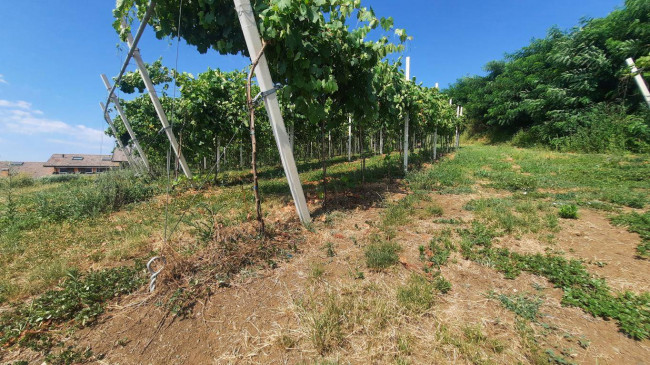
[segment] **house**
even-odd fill
[[[0,161],[0,177],[5,177],[9,176],[10,171],[12,175],[22,174],[30,176],[34,178],[39,178],[47,176],[52,175],[55,171],[53,167],[45,167],[43,162],[20,162]]]
[[[43,166],[53,168],[54,170],[53,174],[92,174],[104,172],[114,168],[119,168],[121,165],[120,161],[113,161],[113,155],[99,155],[77,154],[53,154]]]
[[[115,150],[112,156],[112,161],[115,162],[119,163],[120,166],[125,167],[128,163],[128,159],[126,153],[120,149],[115,149]]]

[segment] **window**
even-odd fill
[[[112,161],[112,157],[108,156],[106,157],[102,157],[102,161]]]
[[[24,164],[24,162],[10,162],[10,166],[23,166]]]
[[[83,160],[84,158],[80,156],[74,156],[73,155],[72,160]]]

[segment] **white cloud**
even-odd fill
[[[0,129],[3,135],[12,134],[45,138],[46,141],[59,144],[65,144],[87,149],[96,148],[101,145],[110,145],[112,141],[102,130],[90,128],[84,125],[72,125],[59,120],[50,119],[43,116],[43,112],[32,108],[32,104],[25,101],[10,101],[0,99]]]
[[[8,84],[8,83],[5,79],[3,74],[0,74],[0,84]]]
[[[30,109],[31,107],[31,103],[24,101],[19,101],[13,102],[6,100],[0,99],[0,107],[15,108],[26,109]]]

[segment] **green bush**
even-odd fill
[[[16,188],[29,187],[35,185],[36,181],[35,179],[25,174],[17,174],[10,177],[4,177],[0,178],[0,188]]]
[[[67,174],[63,175],[53,175],[44,177],[40,179],[40,182],[45,183],[43,184],[60,183],[80,180],[82,176],[78,174]]]
[[[398,244],[384,241],[379,242],[375,242],[368,245],[365,251],[366,263],[368,268],[376,270],[381,270],[390,267],[398,262],[398,253],[401,249]]]
[[[577,219],[578,217],[578,208],[576,205],[572,204],[566,204],[568,205],[564,205],[560,206],[559,211],[559,215],[561,218],[570,219]]]

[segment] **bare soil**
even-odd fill
[[[188,318],[175,317],[164,307],[165,287],[153,296],[143,290],[112,305],[97,325],[76,332],[72,342],[81,348],[90,346],[95,354],[102,354],[101,364],[205,364],[312,363],[324,360],[357,364],[395,363],[404,360],[412,364],[464,363],[535,363],[515,315],[489,296],[490,292],[502,294],[531,293],[543,299],[540,324],[530,324],[531,336],[542,351],[550,350],[580,364],[645,364],[650,356],[650,341],[634,341],[619,332],[615,322],[595,318],[578,308],[565,307],[560,304],[562,293],[543,278],[524,273],[512,281],[492,269],[466,260],[454,252],[442,270],[442,275],[453,284],[448,294],[439,294],[432,309],[420,315],[408,315],[395,308],[395,291],[406,282],[413,271],[421,270],[418,247],[427,244],[434,234],[449,225],[435,223],[432,217],[411,216],[408,224],[399,227],[395,240],[402,245],[401,264],[383,272],[372,272],[365,267],[364,250],[381,219],[383,201],[394,201],[404,197],[405,191],[384,188],[378,198],[370,198],[377,193],[342,195],[334,198],[331,206],[338,212],[327,219],[324,213],[316,216],[313,230],[302,229],[303,242],[297,252],[274,268],[249,267],[239,272],[228,288],[211,284],[210,295],[200,298]],[[562,220],[560,233],[552,244],[529,237],[503,239],[499,244],[521,252],[544,252],[548,248],[564,251],[568,257],[585,260],[591,272],[606,279],[614,290],[648,291],[648,262],[636,258],[635,249],[641,238],[620,227],[613,227],[602,212],[582,210],[579,220]],[[323,353],[315,347],[309,313],[299,304],[309,299],[322,300],[331,294],[340,300],[350,295],[356,296],[359,321],[347,328],[339,345]],[[462,208],[471,199],[490,196],[490,191],[480,191],[469,195],[430,195],[444,210],[444,217],[470,222],[474,214]],[[386,305],[385,324],[377,325],[379,304]],[[473,341],[467,334],[473,328],[477,328],[486,338]],[[324,247],[331,242],[336,254],[329,258]],[[280,210],[284,213],[294,211],[290,202]],[[315,266],[322,268],[322,275],[313,275]],[[584,339],[589,343],[584,349],[577,340]],[[312,203],[311,211],[320,211]],[[360,270],[365,278],[357,278]]]

